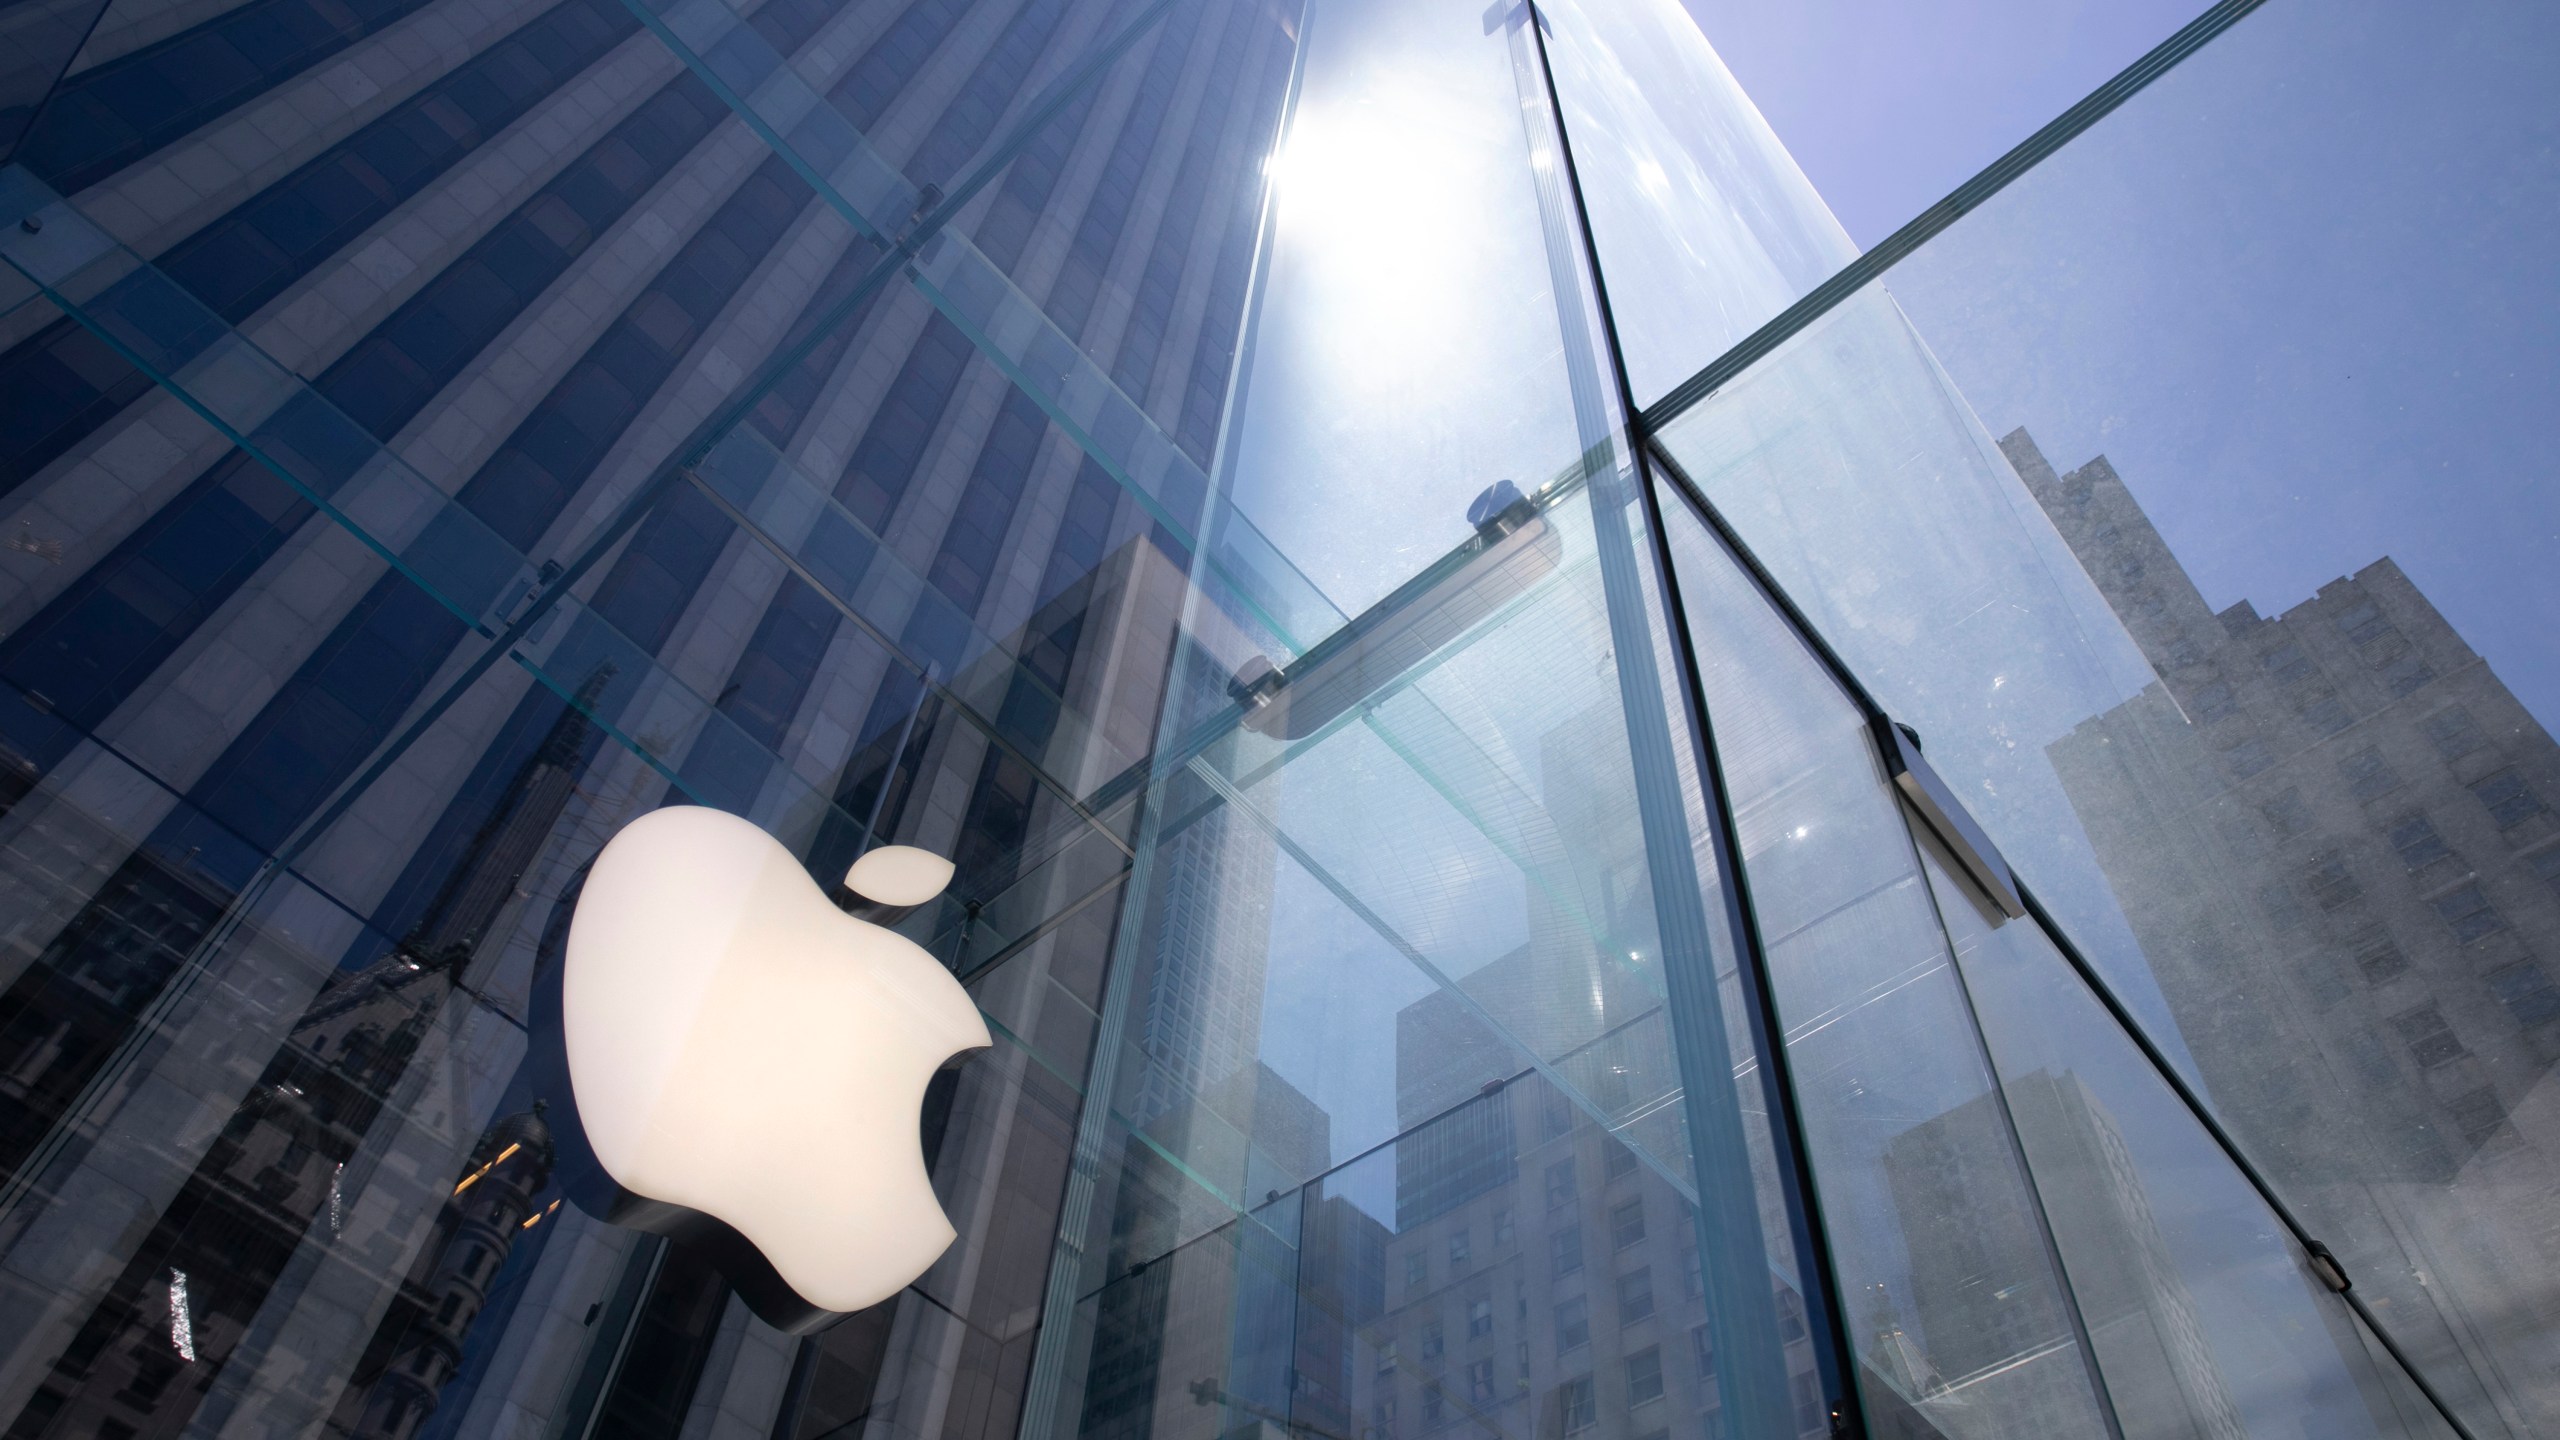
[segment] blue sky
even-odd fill
[[[1688,10],[1859,246],[1872,246],[2186,23],[2204,8],[2200,0],[1865,0],[1682,0]]]
[[[2058,467],[2107,454],[2216,608],[2245,598],[2270,615],[2388,554],[2548,728],[2560,727],[2560,488],[2541,424],[2560,388],[2560,276],[2547,241],[2560,217],[2560,111],[2549,104],[2548,58],[2560,51],[2560,11],[2488,0],[2416,7],[2383,0],[2274,0],[1891,273],[1888,283],[1993,434],[2026,425]],[[2189,6],[1977,0],[1924,8],[1865,0],[1778,5],[1685,1],[1856,241],[1870,245],[2189,18]]]

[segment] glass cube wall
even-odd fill
[[[2560,1437],[2560,651],[2549,626],[2560,547],[2537,414],[2560,362],[2542,242],[2560,201],[2544,82],[2560,26],[2521,4],[2392,11],[2227,0],[1894,239],[1860,256],[1674,0],[20,0],[0,10],[0,1432],[0,1436],[1023,1438]],[[927,1088],[917,1136],[958,1240],[900,1295],[807,1334],[768,1325],[702,1247],[606,1223],[570,1200],[542,1009],[590,863],[623,824],[668,804],[744,815],[830,886],[883,843],[950,856],[949,891],[896,923],[965,985],[996,1041]],[[844,1143],[781,1094],[733,1124],[801,1147]]]

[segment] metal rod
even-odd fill
[[[1644,463],[1643,418],[1635,398],[1548,50],[1543,19],[1531,2],[1527,27],[1536,55],[1548,110],[1617,405],[1629,442],[1636,494],[1651,534],[1651,556],[1665,609],[1665,627],[1682,669],[1693,759],[1707,790],[1725,921],[1740,960],[1737,976],[1748,1007],[1747,1018],[1763,1061],[1760,1071],[1772,1118],[1771,1141],[1788,1183],[1790,1218],[1799,1276],[1813,1281],[1802,1296],[1821,1343],[1812,1347],[1834,1406],[1834,1429],[1865,1433],[1859,1397],[1850,1372],[1855,1353],[1847,1333],[1845,1298],[1807,1151],[1803,1116],[1772,988],[1772,972],[1744,875],[1737,820],[1714,738],[1695,650],[1685,622],[1660,516]],[[1656,678],[1652,696],[1628,704],[1650,703],[1659,717],[1663,688]],[[1730,1101],[1730,1097],[1692,1093],[1690,1106]]]

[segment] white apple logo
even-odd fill
[[[692,1211],[743,1238],[810,1311],[862,1310],[899,1292],[934,1262],[956,1236],[930,1185],[917,1129],[927,1082],[954,1054],[993,1043],[967,992],[943,966],[907,938],[838,910],[790,852],[751,822],[711,808],[664,807],[627,825],[597,856],[574,907],[559,985],[567,1077],[587,1147],[626,1200],[609,1218],[682,1235]],[[845,877],[854,893],[884,906],[916,906],[942,892],[954,866],[925,851],[890,845],[865,854]]]

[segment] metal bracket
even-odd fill
[[[2023,918],[2028,912],[2006,860],[1953,792],[1922,756],[1917,733],[1880,715],[1871,724],[1887,775],[1909,806],[1958,863],[1966,876],[2007,919]]]

